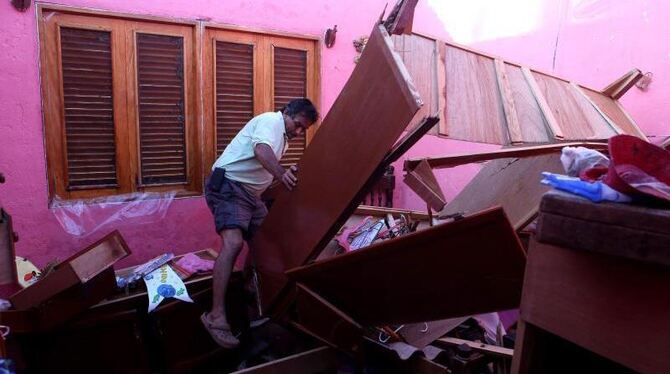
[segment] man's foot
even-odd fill
[[[238,339],[234,336],[229,326],[225,322],[213,321],[209,318],[209,314],[203,313],[200,318],[204,326],[209,333],[213,340],[222,347],[230,349],[237,347],[240,343]]]

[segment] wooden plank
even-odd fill
[[[499,92],[501,97],[506,121],[506,126],[509,134],[510,142],[513,144],[523,143],[523,138],[517,113],[514,97],[506,70],[504,62],[498,58],[494,60],[495,69]]]
[[[515,230],[522,228],[534,218],[537,214],[542,195],[550,188],[540,184],[541,172],[546,171],[556,173],[563,173],[563,168],[560,162],[560,154],[556,153],[520,159],[512,158],[495,160],[487,163],[471,181],[439,214],[443,216],[461,213],[469,214],[498,205],[502,206]]]
[[[326,372],[337,369],[337,358],[336,351],[329,347],[320,347],[303,352],[249,368],[233,372],[233,374],[292,374],[301,372],[304,373],[313,373]]]
[[[263,310],[267,312],[286,284],[285,270],[302,264],[318,255],[356,206],[360,199],[356,200],[361,191],[416,112],[422,104],[400,59],[392,50],[390,38],[382,26],[376,25],[366,47],[348,82],[323,121],[321,127],[299,163],[300,179],[298,186],[291,192],[282,190],[259,231],[250,244],[257,261]]]
[[[623,96],[628,90],[640,80],[643,76],[642,72],[638,69],[633,69],[606,87],[602,90],[602,94],[611,98],[617,100]]]
[[[409,159],[405,160],[404,166],[405,170],[410,170],[416,167],[421,161],[426,160],[431,168],[448,168],[470,163],[486,161],[503,158],[517,157],[521,158],[525,157],[529,157],[560,152],[562,148],[567,146],[574,147],[585,147],[607,153],[608,147],[607,143],[585,142],[570,142],[564,143],[522,147],[514,147],[498,150],[486,152],[457,154],[442,157]]]
[[[354,352],[358,350],[362,341],[364,333],[364,328],[345,313],[303,284],[298,283],[296,286],[296,299],[295,316],[291,318],[291,323],[296,324],[304,331],[326,343],[330,346],[348,352]]]
[[[472,141],[499,144],[507,144],[505,125],[505,117],[498,93],[494,64],[492,59],[469,53],[453,47],[446,46],[446,119],[450,138]]]
[[[645,140],[648,140],[644,134],[635,123],[632,119],[619,104],[617,101],[603,95],[599,92],[582,87],[584,92],[598,108],[601,111],[609,118],[626,134],[637,136]]]
[[[423,211],[418,211],[401,209],[372,206],[365,205],[361,205],[355,210],[354,214],[363,216],[368,215],[382,217],[386,217],[389,213],[395,216],[400,215],[405,215],[414,220],[429,220],[429,215]]]
[[[520,69],[543,115],[544,119],[555,139],[563,139],[564,137],[563,132],[559,124],[546,100],[544,94],[538,85],[532,72],[525,66]]]
[[[597,139],[593,124],[589,120],[580,108],[570,87],[569,83],[559,80],[554,79],[553,77],[537,73],[531,73],[549,107],[554,115],[564,139]],[[603,121],[599,117],[598,121]]]
[[[402,329],[397,333],[409,344],[420,349],[432,343],[439,338],[444,336],[449,332],[457,327],[468,319],[470,317],[460,317],[456,318],[453,318],[422,323],[408,324],[404,325]]]
[[[399,140],[395,144],[382,163],[385,165],[389,165],[399,159],[403,155],[422,137],[431,129],[436,125],[439,119],[435,116],[424,118],[414,129],[408,132]]]
[[[523,141],[528,142],[544,143],[553,141],[553,135],[549,133],[548,125],[529,85],[520,67],[505,62],[505,67],[515,107]]]
[[[602,117],[612,129],[616,134],[624,134],[624,131],[598,107],[584,91],[580,86],[573,82],[569,83],[574,90],[574,91],[590,104]]]
[[[459,346],[464,344],[471,348],[475,351],[489,355],[493,355],[499,357],[511,359],[515,350],[499,346],[487,344],[451,337],[444,337],[436,340],[437,345],[454,346]]]
[[[435,211],[439,211],[443,209],[446,204],[446,200],[437,180],[430,167],[427,162],[428,161],[423,160],[412,170],[408,170],[404,178],[404,182]]]
[[[670,307],[670,298],[659,295],[659,290],[670,289],[670,274],[667,269],[611,256],[542,244],[532,239],[524,283],[521,317],[525,321],[605,357],[640,372],[649,373],[665,373],[670,365],[666,338],[670,332],[670,325],[667,311]]]
[[[313,264],[287,271],[289,277],[306,285],[362,324],[381,325],[419,322],[442,319],[513,308],[519,304],[525,256],[518,239],[501,208],[495,208],[449,223],[439,225]]]
[[[437,57],[436,44],[434,40],[414,35],[393,35],[392,38],[394,42],[395,50],[400,56],[409,73],[416,88],[425,104],[415,115],[407,129],[412,129],[420,123],[423,118],[439,111],[438,102],[437,80]]]

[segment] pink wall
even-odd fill
[[[500,16],[498,10],[491,11],[492,3],[481,0],[465,2],[446,2],[442,0],[421,0],[415,16],[415,30],[469,44],[499,55],[600,87],[634,66],[654,72],[654,82],[647,93],[633,91],[623,102],[646,132],[655,135],[668,134],[665,104],[669,96],[667,78],[670,54],[667,43],[670,27],[663,19],[670,15],[670,5],[661,1],[605,0],[511,0],[505,3],[509,9],[517,6],[525,21],[514,20],[514,11]],[[39,85],[37,28],[34,7],[25,13],[16,12],[7,0],[0,3],[0,136],[0,171],[7,176],[7,183],[0,185],[0,202],[13,215],[20,238],[16,251],[41,266],[55,258],[63,258],[112,229],[119,228],[135,254],[121,265],[136,264],[168,250],[178,253],[219,245],[209,212],[202,198],[175,199],[163,219],[141,224],[132,220],[108,227],[84,239],[72,237],[63,230],[48,207],[45,156]],[[328,110],[351,72],[355,53],[350,41],[368,33],[387,1],[377,0],[304,1],[300,0],[219,1],[205,0],[187,2],[178,0],[63,0],[58,4],[120,12],[191,20],[200,19],[249,27],[321,36],[327,27],[338,24],[337,44],[331,49],[322,49],[322,112]],[[430,137],[424,137],[408,154],[412,157],[496,148],[490,145],[476,145]],[[438,176],[448,198],[452,198],[479,168],[475,165],[439,172]],[[400,176],[402,167],[398,162],[396,169],[398,176],[396,197],[397,205],[423,210],[424,205],[412,192],[403,187]],[[522,24],[527,27],[516,33],[513,28]],[[554,68],[554,47],[559,39]],[[469,40],[459,40],[464,34]],[[531,13],[521,11],[533,8]]]

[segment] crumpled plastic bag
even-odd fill
[[[610,162],[609,158],[603,154],[597,151],[583,147],[563,147],[560,159],[565,171],[568,176],[574,177],[581,176],[581,174],[589,169],[600,167],[604,168],[606,170]]]

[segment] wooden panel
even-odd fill
[[[450,138],[480,142],[502,144],[508,144],[504,113],[498,90],[494,64],[492,59],[474,54],[448,45],[446,51],[446,95],[447,99],[445,115]]]
[[[315,257],[328,242],[346,219],[347,210],[353,210],[362,189],[421,105],[418,95],[412,88],[411,81],[399,58],[391,50],[390,39],[382,27],[376,26],[358,64],[299,163],[300,179],[296,188],[291,192],[282,190],[251,245],[255,253],[260,278],[262,299],[265,309],[276,298],[286,283],[285,270],[298,266]]]
[[[670,306],[670,298],[659,295],[658,290],[670,289],[670,274],[667,269],[645,265],[632,261],[605,255],[557,247],[531,241],[520,315],[525,321],[559,336],[589,350],[640,372],[649,373],[665,373],[670,365],[670,357],[667,353],[667,337],[670,332],[667,310]]]
[[[533,75],[539,87],[551,109],[563,133],[564,139],[606,139],[616,134],[609,126],[603,118],[591,106],[575,93],[568,82],[562,81],[546,75],[534,72]]]
[[[404,180],[404,182],[428,204],[428,206],[436,211],[442,210],[446,204],[446,200],[442,191],[427,161],[423,160],[414,169],[407,171]]]
[[[250,44],[226,42],[216,40],[215,45],[215,82],[216,142],[216,154],[220,155],[234,137],[254,115],[254,45]]]
[[[442,319],[513,308],[517,307],[520,301],[525,258],[521,245],[502,209],[496,208],[454,222],[443,224],[319,262],[289,271],[288,275],[297,281],[303,283],[361,323],[375,325],[417,322]]]
[[[291,100],[296,98],[307,97],[307,52],[302,50],[297,50],[278,47],[273,47],[273,94],[274,110],[279,111]],[[279,163],[286,167],[297,164],[304,152],[306,145],[306,136],[304,134],[289,141],[289,147]]]
[[[548,125],[536,100],[520,68],[510,64],[504,64],[513,98],[515,104],[517,119],[518,119],[523,141],[526,142],[550,142],[554,138],[548,130]]]
[[[617,126],[623,130],[625,134],[634,135],[646,140],[646,137],[639,128],[622,109],[617,103],[616,101],[592,90],[584,88],[584,91],[589,97]]]
[[[142,185],[186,182],[186,155],[184,71],[184,42],[182,37],[137,33],[136,37],[137,55],[137,95],[139,118],[139,138],[141,173],[141,181]]]
[[[437,339],[442,337],[452,330],[454,329],[467,320],[470,317],[456,317],[458,318],[453,318],[423,323],[407,324],[398,332],[407,343],[419,349],[423,349],[426,346],[432,343]]]
[[[495,160],[487,163],[462,191],[441,211],[439,215],[448,215],[462,212],[469,214],[498,205],[502,206],[515,229],[520,229],[532,220],[538,212],[541,196],[550,188],[540,184],[541,172],[546,171],[556,173],[563,173],[563,168],[560,162],[560,153],[551,154],[520,159],[512,158]]]
[[[354,352],[360,345],[362,341],[364,333],[364,328],[357,322],[307,287],[301,284],[297,284],[297,290],[295,314],[291,322],[298,324],[303,330],[325,342],[331,346],[347,352]]]
[[[67,171],[68,189],[117,186],[112,67],[111,32],[80,29],[63,26],[60,30],[60,39],[64,120],[67,149]]]
[[[424,117],[439,113],[439,108],[437,80],[437,45],[435,40],[416,35],[393,35],[394,49],[401,57],[408,71],[417,90],[424,101],[424,105],[415,115],[407,129],[409,130],[417,126],[422,121]],[[437,125],[429,132],[432,134],[437,134]]]
[[[505,115],[506,125],[508,131],[510,142],[513,144],[523,143],[523,138],[517,113],[516,105],[514,101],[514,95],[512,91],[508,75],[506,70],[506,66],[503,61],[499,59],[495,59],[494,63],[497,81]]]

